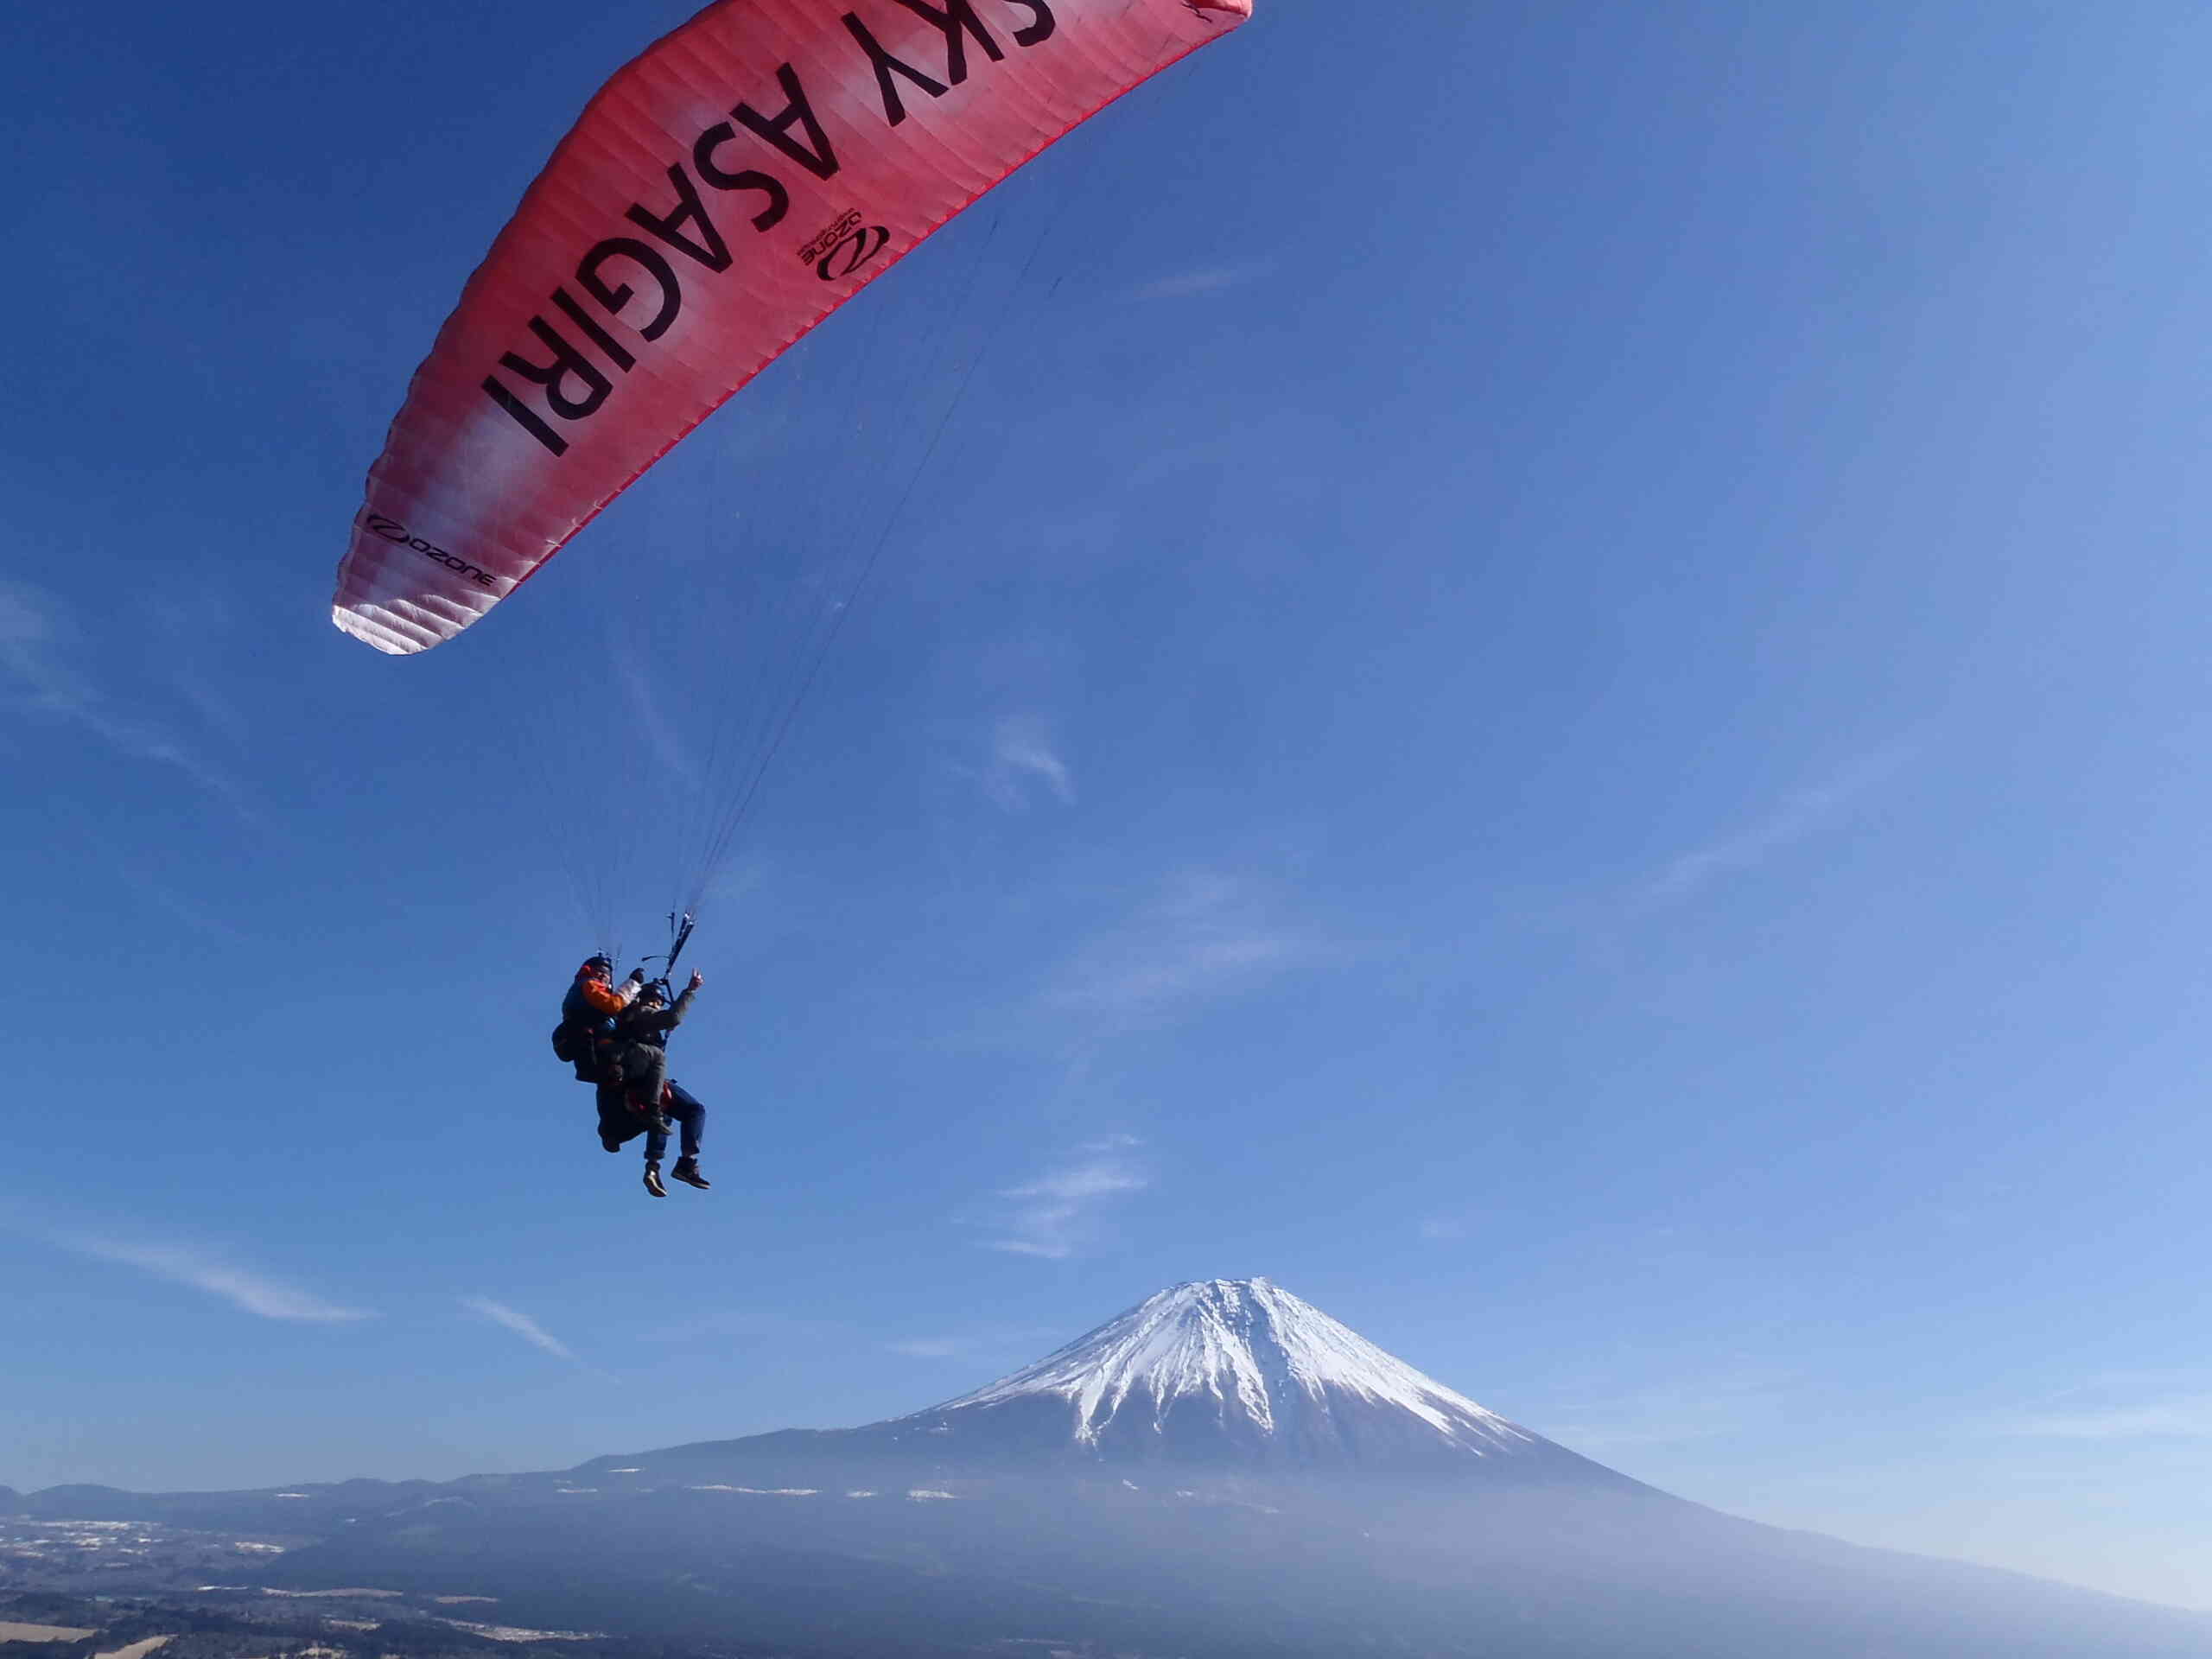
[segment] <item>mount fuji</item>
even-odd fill
[[[1054,1447],[1114,1462],[1236,1462],[1263,1466],[1463,1467],[1471,1460],[1523,1469],[1592,1465],[1424,1376],[1292,1294],[1261,1279],[1189,1283],[1166,1290],[1025,1370],[905,1421],[947,1443]]]
[[[1611,1490],[1649,1490],[1500,1416],[1418,1371],[1267,1279],[1197,1281],[1166,1289],[1021,1370],[926,1410],[855,1430],[777,1434],[603,1459],[584,1470],[632,1465],[643,1472],[673,1465],[791,1454],[912,1462],[950,1473],[961,1469],[1077,1471],[1127,1465],[1282,1474],[1332,1472],[1451,1478],[1512,1485],[1584,1485]]]
[[[457,1598],[495,1600],[503,1624],[647,1638],[671,1659],[1063,1654],[1096,1659],[1334,1659],[1347,1652],[1429,1659],[2212,1659],[2212,1618],[1988,1569],[1872,1549],[1728,1516],[1632,1480],[1484,1408],[1264,1279],[1198,1281],[1168,1288],[1027,1367],[927,1409],[855,1429],[794,1430],[603,1458],[556,1473],[149,1497],[88,1488],[55,1489],[15,1501],[32,1516],[257,1529],[289,1545],[257,1568],[258,1584],[296,1596],[366,1586],[441,1608]],[[350,1659],[377,1659],[376,1646],[335,1629],[321,1640]]]

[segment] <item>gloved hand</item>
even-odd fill
[[[632,969],[628,976],[628,982],[638,984],[645,983],[645,969],[641,966]]]
[[[694,992],[703,984],[703,974],[695,971],[690,977],[687,988]]]

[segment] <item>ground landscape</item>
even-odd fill
[[[156,1497],[85,1486],[0,1497],[0,1604],[9,1659],[99,1659],[156,1642],[174,1659],[435,1659],[443,1655],[753,1656],[1022,1655],[1205,1659],[1358,1653],[1498,1659],[2199,1659],[2212,1653],[2212,1619],[2000,1572],[1865,1548],[1737,1519],[1658,1491],[1503,1419],[1408,1367],[1266,1280],[1176,1286],[1021,1372],[930,1410],[853,1430],[794,1431],[602,1458],[563,1472]]]

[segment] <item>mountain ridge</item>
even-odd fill
[[[1007,1642],[1157,1659],[1332,1659],[1354,1649],[1417,1659],[2212,1659],[2212,1618],[2016,1573],[1859,1546],[1731,1516],[1641,1484],[1488,1411],[1262,1279],[1173,1286],[1030,1365],[921,1412],[849,1429],[791,1430],[591,1459],[566,1471],[397,1484],[363,1480],[245,1492],[141,1496],[92,1487],[54,1488],[20,1501],[32,1513],[250,1528],[296,1547],[255,1556],[256,1582],[296,1594],[362,1586],[500,1599],[503,1618],[550,1630],[615,1629],[711,1647],[734,1633],[820,1658],[1005,1654]]]
[[[574,1472],[589,1475],[633,1463],[648,1471],[687,1464],[775,1466],[786,1458],[887,1459],[944,1470],[963,1465],[988,1469],[1117,1467],[1392,1476],[1517,1485],[1585,1485],[1656,1492],[1490,1410],[1403,1362],[1265,1278],[1192,1281],[1164,1289],[1032,1364],[933,1407],[855,1428],[785,1431],[589,1459]]]

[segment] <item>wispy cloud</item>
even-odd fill
[[[2212,1395],[2131,1407],[2115,1407],[2088,1412],[2052,1414],[2019,1419],[2010,1431],[2023,1436],[2094,1440],[2148,1438],[2212,1439]]]
[[[163,1280],[223,1299],[244,1311],[270,1319],[324,1323],[344,1323],[375,1317],[366,1311],[339,1306],[304,1290],[200,1250],[181,1245],[68,1232],[48,1234],[52,1243],[86,1256],[137,1268]]]
[[[1529,1412],[1531,1421],[1541,1418],[1546,1435],[1590,1450],[1617,1451],[1631,1447],[1678,1445],[1741,1434],[1750,1425],[1772,1422],[1782,1409],[1789,1390],[1799,1382],[1798,1373],[1762,1365],[1750,1364],[1630,1395],[1560,1402]]]
[[[702,785],[701,771],[663,712],[663,701],[648,673],[641,652],[624,646],[612,652],[613,672],[631,709],[632,729],[642,734],[654,758],[666,775],[694,791]]]
[[[127,758],[173,766],[250,817],[252,810],[238,787],[162,726],[127,713],[107,691],[65,659],[76,631],[60,598],[25,583],[0,580],[0,683],[12,688],[16,704],[35,716],[70,722],[87,731]]]
[[[1251,883],[1215,872],[1191,870],[1164,883],[1128,919],[1079,946],[1041,995],[1046,1007],[1118,1020],[1147,1018],[1249,988],[1313,951],[1313,944],[1273,918],[1265,895]]]
[[[996,1236],[987,1241],[989,1248],[1014,1254],[1060,1261],[1072,1255],[1095,1236],[1100,1208],[1109,1201],[1147,1188],[1151,1179],[1131,1155],[1138,1143],[1128,1137],[1115,1137],[1115,1143],[1093,1142],[1034,1179],[995,1194],[1001,1204],[991,1224]]]
[[[575,1354],[531,1316],[506,1304],[485,1297],[464,1296],[457,1299],[462,1306],[481,1317],[505,1328],[544,1352],[570,1363],[580,1363]]]
[[[1249,283],[1266,275],[1269,266],[1262,263],[1203,266],[1160,279],[1137,290],[1137,299],[1155,300],[1196,297],[1212,295]]]
[[[890,1351],[910,1357],[926,1359],[941,1359],[963,1357],[972,1350],[973,1344],[963,1339],[954,1338],[918,1338],[890,1342],[884,1345]]]
[[[2002,1416],[1985,1425],[1985,1432],[2020,1438],[2095,1441],[2151,1439],[2212,1440],[2212,1392],[2175,1392],[2133,1401],[2107,1400],[2075,1405],[2063,1404]]]
[[[1209,1006],[1252,991],[1329,949],[1323,940],[1283,919],[1276,894],[1261,880],[1207,869],[1188,869],[1145,887],[1116,920],[1084,938],[1043,973],[1021,1003],[1008,1008],[995,1037],[1056,1048],[1060,1069],[1047,1109],[1058,1123],[1128,1121],[1097,1076],[1131,1033],[1201,1014]],[[988,1230],[982,1242],[993,1249],[1047,1260],[1064,1260],[1096,1244],[1112,1205],[1153,1185],[1138,1137],[1110,1130],[1076,1141],[1047,1168],[1027,1180],[999,1190],[963,1219]]]
[[[1781,850],[1809,836],[1897,772],[1908,754],[1903,746],[1892,746],[1854,760],[1821,779],[1789,794],[1772,808],[1738,830],[1675,858],[1643,890],[1646,902],[1662,904],[1686,900],[1719,880],[1750,869]]]
[[[1075,791],[1071,771],[1057,750],[1047,721],[1035,714],[1001,717],[993,727],[988,760],[979,773],[985,794],[1002,810],[1011,812],[1027,810],[1039,790],[1065,805],[1074,803]]]
[[[989,1325],[957,1332],[887,1341],[881,1344],[887,1351],[912,1358],[933,1361],[944,1360],[999,1364],[1059,1339],[1063,1334],[1050,1327],[1005,1325]]]
[[[143,894],[152,904],[188,927],[209,937],[234,942],[246,939],[251,936],[219,916],[192,900],[178,889],[137,868],[119,855],[111,863],[118,876]]]

